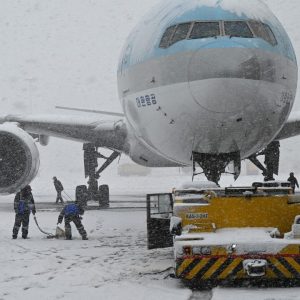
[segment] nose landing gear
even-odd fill
[[[236,152],[223,154],[210,154],[193,152],[193,180],[196,175],[203,174],[201,173],[196,173],[196,162],[203,170],[203,172],[209,181],[215,182],[218,185],[220,179],[222,174],[225,173],[225,168],[232,160],[234,164],[234,173],[233,173],[235,180],[239,177],[241,170],[241,164],[240,153]]]

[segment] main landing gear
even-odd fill
[[[266,181],[270,181],[274,180],[274,174],[278,175],[279,171],[280,148],[280,142],[276,141],[275,141],[270,144],[262,151],[249,157],[249,160],[257,167],[263,172],[264,180]],[[264,161],[265,167],[258,159],[258,157],[263,155],[265,157]]]
[[[121,155],[115,151],[108,157],[105,156],[98,152],[98,148],[92,144],[83,144],[84,156],[84,163],[85,177],[88,178],[87,186],[85,185],[81,185],[76,187],[76,201],[85,201],[94,200],[98,202],[101,208],[109,208],[109,185],[100,185],[98,188],[98,179],[100,178],[100,174],[117,158]],[[98,170],[98,159],[104,159],[105,161]]]
[[[226,166],[232,161],[234,166],[234,172],[231,174],[234,175],[235,180],[239,177],[241,170],[241,160],[239,152],[235,152],[224,154],[208,154],[193,152],[193,178],[198,175],[204,173],[208,180],[214,182],[218,184],[221,176],[225,171]],[[252,155],[248,158],[255,166],[261,170],[264,177],[264,181],[270,181],[274,180],[274,174],[278,175],[279,171],[280,147],[280,142],[274,141],[263,150],[258,153]],[[203,171],[202,173],[196,173],[196,166],[198,165],[201,167]],[[260,156],[264,156],[264,164],[261,163],[258,158]]]

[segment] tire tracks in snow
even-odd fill
[[[212,298],[212,291],[193,291],[191,297],[187,300],[211,300]]]

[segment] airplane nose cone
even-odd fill
[[[214,42],[194,53],[190,60],[188,70],[188,80],[191,94],[194,100],[203,108],[211,112],[222,113],[233,113],[241,111],[247,106],[256,102],[257,93],[259,89],[259,81],[261,78],[261,64],[255,49],[247,48],[240,44],[230,41],[226,42]],[[267,75],[272,78],[272,71]]]

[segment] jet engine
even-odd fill
[[[0,194],[10,194],[20,190],[32,181],[35,177],[39,168],[39,153],[34,140],[27,132],[17,126],[17,124],[10,123],[0,125]]]

